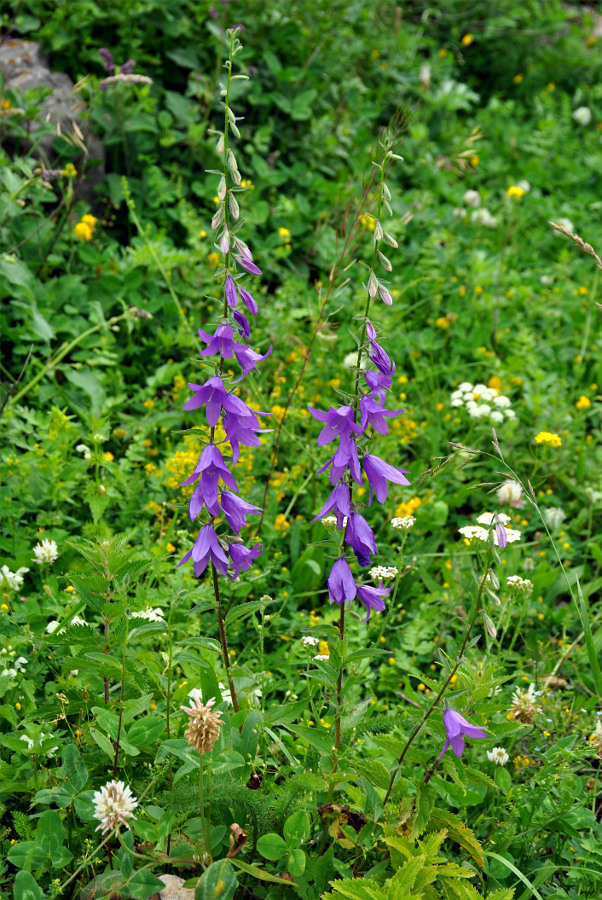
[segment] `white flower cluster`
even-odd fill
[[[334,516],[327,516],[321,520],[322,525],[328,530],[332,530],[337,528],[337,518]],[[347,524],[347,516],[343,516],[343,528],[345,528]]]
[[[496,217],[492,215],[486,207],[482,207],[474,210],[471,217],[471,221],[477,224],[493,229],[498,226],[498,221]]]
[[[516,413],[510,408],[511,402],[507,396],[500,394],[497,389],[481,384],[472,385],[468,382],[464,382],[450,395],[451,406],[457,408],[464,407],[472,418],[487,418],[495,424],[499,424],[506,420],[516,419]]]
[[[519,594],[522,594],[526,596],[530,596],[533,590],[533,583],[528,579],[524,579],[518,575],[511,575],[506,580],[507,586],[512,590]]]
[[[581,106],[574,110],[572,115],[573,119],[580,125],[585,127],[590,124],[592,116],[590,108],[585,106]]]
[[[305,648],[310,648],[319,644],[319,639],[309,635],[305,635],[300,639]]]
[[[369,570],[369,574],[372,579],[377,582],[383,580],[392,579],[396,577],[398,573],[398,567],[375,566]]]
[[[54,563],[58,557],[58,547],[55,541],[50,539],[45,539],[41,542],[38,542],[34,548],[34,561],[41,565]]]
[[[31,751],[34,749],[35,743],[33,739],[25,735],[21,735],[20,739],[27,743],[27,749]],[[55,736],[51,733],[40,732],[39,739],[40,746],[45,739],[51,739]],[[46,758],[52,758],[58,749],[58,745],[51,748],[45,752]]]
[[[67,627],[78,626],[83,626],[92,627],[86,621],[77,615],[75,615],[68,625],[60,629],[60,622],[57,620],[52,620],[47,624],[46,629],[47,633],[51,634],[56,631],[58,635],[64,633]]]
[[[498,766],[502,766],[506,764],[509,760],[509,756],[506,750],[502,748],[498,747],[494,747],[491,751],[487,751],[487,756],[489,760]]]
[[[133,811],[138,805],[136,798],[132,795],[131,790],[121,781],[112,780],[93,794],[94,811],[93,816],[101,823],[95,828],[105,834],[114,830],[117,834],[120,823],[129,828],[128,819],[135,818]]]
[[[503,526],[507,543],[512,543],[520,540],[521,532],[517,530],[507,528],[506,525],[510,521],[510,517],[503,513],[496,513],[486,512],[477,517],[478,525],[470,525],[464,526],[458,529],[467,541],[478,540],[478,541],[487,542],[491,534],[496,545],[499,546],[498,534],[495,527],[496,522]]]
[[[566,514],[562,508],[558,507],[551,507],[543,510],[543,517],[546,524],[550,529],[554,531],[558,529],[566,518]]]
[[[11,644],[0,650],[0,662],[3,667],[0,673],[0,677],[7,677],[14,678],[19,673],[25,671],[25,666],[29,663],[25,657],[19,656],[14,660],[15,652]]]
[[[496,493],[497,497],[500,504],[508,504],[514,508],[520,508],[524,505],[524,501],[522,497],[523,491],[522,486],[517,482],[513,480],[509,480],[500,485]]]
[[[153,609],[149,606],[141,611],[133,612],[130,615],[131,618],[139,618],[153,622],[164,622],[164,611],[160,608]]]
[[[415,525],[416,520],[414,516],[408,515],[409,516],[396,517],[391,520],[391,525],[395,530],[407,532]]]
[[[595,506],[602,500],[602,491],[597,490],[591,487],[586,487],[585,492],[591,504]]]
[[[9,570],[8,566],[3,565],[0,571],[0,588],[6,588],[12,590],[19,590],[23,584],[23,575],[29,571],[29,569],[25,567],[21,567],[14,573]]]

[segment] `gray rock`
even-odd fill
[[[195,891],[191,888],[183,888],[184,879],[173,875],[166,874],[158,876],[160,880],[164,882],[165,888],[159,892],[160,900],[194,900]]]

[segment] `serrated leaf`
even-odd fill
[[[432,810],[430,822],[436,828],[447,828],[449,837],[465,849],[472,857],[479,866],[483,869],[485,861],[484,853],[475,835],[462,821],[459,817],[447,811],[437,809]]]

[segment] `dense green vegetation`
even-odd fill
[[[179,875],[198,898],[343,896],[357,900],[598,899],[601,888],[602,643],[600,513],[602,507],[600,251],[601,47],[591,12],[549,0],[414,0],[276,0],[266,3],[189,0],[7,0],[0,9],[1,51],[35,40],[81,98],[79,125],[47,122],[47,88],[0,88],[0,896],[18,900],[103,896],[149,898],[161,887],[158,875]],[[255,506],[242,530],[222,505],[190,520],[191,473],[214,444],[232,469],[239,495]],[[190,388],[221,379],[262,428],[236,452],[224,406],[216,422]],[[363,476],[319,474],[337,447],[318,443],[324,424],[312,412],[349,407],[335,425],[362,457]],[[338,479],[353,501],[344,515],[366,517],[380,551],[354,557],[350,525],[318,517]],[[265,359],[225,357],[201,355],[220,322]],[[182,557],[214,527],[221,540],[198,577]],[[332,571],[345,554],[361,592],[341,604]],[[383,496],[365,452],[398,470]],[[364,404],[383,402],[398,414],[382,429],[376,412],[364,429]],[[123,818],[116,829],[101,791],[110,782]],[[250,330],[232,315],[230,271]],[[375,340],[396,367],[376,364]],[[375,390],[363,371],[390,381]],[[258,541],[264,551],[235,561]]]

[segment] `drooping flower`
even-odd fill
[[[258,514],[262,512],[260,507],[252,505],[236,495],[235,493],[228,491],[223,491],[220,496],[220,505],[227,522],[235,533],[239,536],[241,529],[247,525],[246,516],[252,514]]]
[[[343,519],[351,515],[351,501],[349,487],[344,482],[340,482],[334,488],[327,501],[313,520],[314,522],[327,516],[328,513],[334,512],[336,516],[336,523],[339,530],[343,527]]]
[[[220,377],[215,376],[208,379],[204,384],[200,385],[189,383],[188,387],[194,391],[194,396],[184,404],[183,409],[187,411],[195,410],[205,406],[207,421],[208,425],[212,428],[216,425],[222,411],[234,413],[245,416],[252,415],[251,411],[244,401],[233,393],[226,391],[223,381]]]
[[[378,587],[367,585],[357,585],[357,596],[365,605],[367,612],[365,623],[367,623],[369,619],[372,610],[380,612],[384,611],[385,605],[383,598],[390,592],[391,588],[385,589],[381,580]]]
[[[98,791],[94,792],[93,799],[94,810],[93,815],[101,823],[95,828],[105,834],[114,831],[116,835],[121,824],[129,829],[128,819],[135,819],[133,812],[138,804],[129,787],[125,786],[124,782],[111,780]]]
[[[263,551],[263,545],[259,543],[255,544],[253,548],[247,548],[244,544],[236,543],[230,543],[228,551],[230,556],[233,573],[229,580],[233,580],[239,577],[241,571],[245,571],[249,569],[254,561]]]
[[[392,466],[388,463],[375,455],[366,454],[363,459],[363,467],[369,482],[370,487],[369,498],[369,505],[371,505],[373,491],[380,503],[384,503],[387,497],[388,491],[388,482],[391,481],[395,483],[408,486],[410,483],[404,474],[407,470],[398,469]]]
[[[339,557],[333,566],[328,579],[328,586],[330,602],[335,602],[339,605],[344,602],[351,602],[355,597],[357,593],[357,587],[347,560],[343,557]]]
[[[216,532],[212,525],[207,524],[200,530],[192,549],[183,557],[178,566],[185,564],[192,558],[194,565],[195,574],[198,578],[205,570],[210,561],[222,575],[227,576],[228,559],[219,542]]]
[[[356,512],[349,514],[347,525],[345,531],[345,541],[350,546],[354,553],[360,566],[364,567],[370,564],[370,554],[378,554],[374,533],[363,516]]]
[[[190,499],[189,506],[190,521],[194,521],[204,506],[214,516],[219,516],[218,491],[218,483],[220,478],[232,491],[238,491],[238,485],[224,461],[222,455],[216,445],[210,444],[205,447],[193,472],[180,486],[186,486],[196,482],[200,475],[200,480]]]
[[[486,731],[471,724],[464,716],[449,707],[448,709],[444,710],[443,718],[446,734],[446,741],[438,758],[440,760],[450,745],[452,750],[457,757],[461,756],[465,747],[465,741],[464,737],[477,738],[484,738],[489,736]]]
[[[522,486],[517,482],[513,480],[508,480],[501,485],[496,492],[497,497],[500,504],[508,504],[514,508],[521,508],[524,504],[522,497]]]
[[[214,334],[210,335],[202,329],[198,329],[199,336],[209,345],[199,355],[204,356],[220,355],[222,359],[229,359],[235,357],[242,369],[244,377],[256,367],[257,363],[267,358],[272,353],[272,347],[263,355],[256,353],[247,345],[236,342],[233,337],[233,329],[231,324],[218,325]]]

